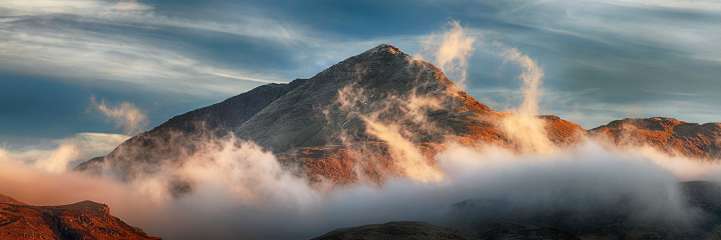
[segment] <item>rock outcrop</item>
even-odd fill
[[[129,225],[110,214],[108,206],[90,201],[85,201],[67,205],[57,206],[32,206],[0,194],[0,239],[7,240],[44,240],[48,239],[67,240],[85,239],[108,240],[120,239],[133,240],[158,240],[159,238],[149,236],[141,230]]]

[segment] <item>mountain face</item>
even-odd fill
[[[125,223],[121,220],[109,214],[109,208],[105,205],[89,201],[80,202],[68,205],[56,206],[31,206],[0,194],[0,239],[7,240],[35,240],[56,239],[60,240],[89,239],[106,240],[115,239],[141,240],[161,239],[149,236],[141,230]]]
[[[203,142],[230,134],[240,139],[253,141],[265,149],[272,151],[285,165],[293,166],[315,180],[330,180],[337,183],[348,183],[363,178],[378,182],[389,176],[410,174],[398,163],[409,157],[421,164],[433,165],[433,154],[444,149],[443,142],[453,141],[468,145],[489,144],[510,148],[518,147],[502,130],[498,123],[504,115],[480,103],[457,87],[436,67],[429,63],[415,59],[392,46],[383,44],[339,63],[308,79],[300,79],[287,84],[272,84],[261,86],[217,104],[177,116],[149,131],[129,139],[106,156],[93,159],[78,166],[79,170],[96,171],[105,163],[119,175],[127,178],[158,171],[161,165],[182,164],[182,157],[193,153]],[[584,134],[584,130],[577,125],[552,116],[542,118],[548,123],[546,127],[550,140],[559,145],[573,144]]]
[[[617,145],[634,147],[639,146],[650,146],[658,150],[672,155],[676,155],[705,160],[721,159],[721,123],[707,123],[703,124],[689,123],[671,118],[653,117],[655,118],[637,119],[626,119],[613,121],[606,125],[591,129],[589,132],[592,136],[608,140]]]

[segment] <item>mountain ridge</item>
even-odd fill
[[[606,140],[616,145],[624,147],[630,147],[649,146],[657,150],[670,155],[701,159],[704,160],[716,160],[721,159],[721,123],[706,123],[702,124],[685,122],[674,118],[662,117],[653,117],[649,118],[628,118],[612,121],[607,124],[589,130],[589,135]]]

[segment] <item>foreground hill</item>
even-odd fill
[[[573,235],[556,229],[529,225],[524,225],[509,223],[495,223],[482,225],[471,231],[463,232],[448,228],[420,222],[391,222],[383,224],[377,224],[354,227],[335,230],[311,240],[383,240],[387,239],[410,240],[543,240],[547,239],[560,240],[581,240]]]
[[[335,230],[316,238],[311,240],[382,240],[387,239],[410,240],[463,240],[468,239],[458,232],[458,231],[421,222],[388,222],[390,223],[367,225],[356,227],[346,228]]]
[[[337,229],[312,240],[322,240],[425,239],[505,240],[535,240],[544,239],[567,240],[587,239],[666,240],[721,240],[721,201],[721,186],[714,183],[697,181],[679,183],[690,212],[696,214],[695,221],[691,224],[668,222],[670,223],[641,221],[633,216],[634,210],[627,200],[606,206],[590,206],[575,210],[572,208],[551,210],[521,208],[501,199],[472,199],[453,204],[450,217],[443,227],[425,223],[411,222],[394,222]]]
[[[431,156],[445,147],[442,143],[452,141],[470,145],[489,144],[515,149],[519,146],[502,131],[499,123],[504,115],[479,102],[458,88],[436,66],[416,59],[392,46],[383,44],[339,63],[308,79],[299,79],[287,84],[271,84],[262,86],[219,103],[178,116],[149,131],[129,139],[106,156],[94,159],[78,166],[78,170],[95,170],[105,164],[121,176],[131,178],[138,174],[152,174],[162,165],[182,164],[183,157],[193,153],[200,145],[231,133],[239,139],[250,140],[277,155],[285,165],[298,166],[301,172],[316,180],[327,179],[340,183],[355,182],[361,177],[379,182],[388,176],[413,175],[404,166],[410,158],[411,165],[435,165]],[[541,118],[548,123],[546,127],[551,142],[560,145],[574,144],[586,132],[577,125],[553,116]]]
[[[108,240],[114,239],[141,240],[160,239],[149,236],[141,230],[127,224],[109,213],[109,208],[105,205],[89,201],[85,201],[67,205],[57,206],[32,206],[13,199],[13,198],[0,194],[0,239],[7,240],[41,240],[49,239],[66,240],[85,239]]]

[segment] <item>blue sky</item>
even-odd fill
[[[110,105],[128,102],[147,115],[146,128],[154,126],[175,115],[213,103],[270,82],[287,82],[296,78],[307,78],[337,62],[381,43],[391,43],[410,53],[420,52],[422,39],[446,29],[450,20],[458,21],[469,35],[476,37],[473,54],[468,61],[468,91],[481,101],[498,110],[508,109],[519,102],[518,70],[498,55],[499,46],[516,48],[533,58],[545,71],[541,111],[576,121],[589,128],[623,117],[670,116],[693,122],[721,121],[721,22],[721,2],[700,0],[685,1],[665,0],[633,1],[629,0],[571,1],[536,0],[484,1],[275,1],[184,1],[9,0],[0,5],[0,144],[20,145],[67,137],[80,132],[101,132],[122,133],[123,129],[96,110],[91,99],[99,99]]]

